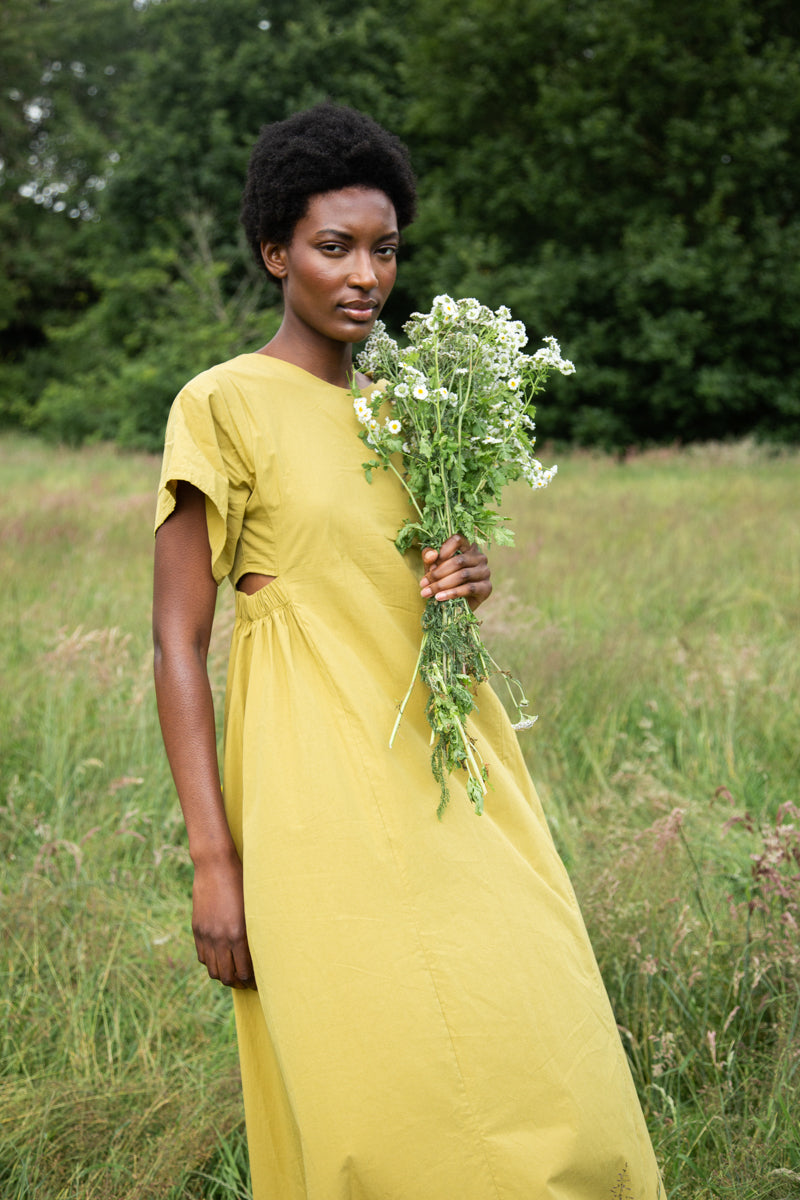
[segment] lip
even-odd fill
[[[348,314],[348,316],[357,321],[367,321],[372,317],[378,307],[377,301],[370,300],[342,303],[339,307]]]

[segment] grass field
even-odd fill
[[[558,843],[574,878],[673,1200],[785,1200],[800,1196],[800,931],[800,798],[797,793],[800,702],[800,457],[745,445],[647,453],[624,462],[575,454],[561,461],[558,481],[543,494],[513,493],[510,504],[519,547],[492,555],[497,590],[486,610],[485,629],[496,657],[526,681],[539,722],[523,743]],[[249,1195],[230,997],[197,967],[189,927],[191,872],[151,697],[149,629],[152,509],[158,462],[100,447],[74,453],[9,436],[0,440],[0,669],[2,904],[0,1023],[0,1195],[6,1200],[180,1200]],[[222,593],[210,669],[221,702],[231,595]]]

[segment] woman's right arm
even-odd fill
[[[176,508],[156,533],[153,612],[154,670],[159,716],[166,750],[185,820],[194,870],[193,903],[193,931],[199,960],[206,965],[209,975],[234,988],[255,987],[253,968],[246,937],[241,863],[225,817],[218,767],[214,710],[206,663],[218,589],[212,573],[203,493],[187,483],[178,483]]]

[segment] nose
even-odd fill
[[[364,290],[376,287],[379,281],[375,269],[371,253],[366,251],[354,253],[350,263],[350,271],[347,282],[351,286]]]

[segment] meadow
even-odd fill
[[[796,1100],[800,1053],[800,798],[797,793],[800,702],[800,456],[741,443],[642,453],[622,461],[575,452],[560,459],[557,482],[543,494],[515,491],[508,502],[518,546],[492,553],[496,592],[485,609],[485,633],[497,659],[525,681],[538,721],[522,745],[579,895],[663,1169],[670,1200],[786,1200],[800,1196],[800,1114]],[[158,461],[100,446],[74,452],[9,435],[0,439],[0,673],[0,821],[2,861],[0,892],[0,1194],[6,1200],[214,1200],[249,1196],[231,1000],[196,964],[189,923],[191,873],[180,816],[160,741],[151,684],[150,612],[151,524]],[[231,595],[222,588],[210,668],[221,711]]]

